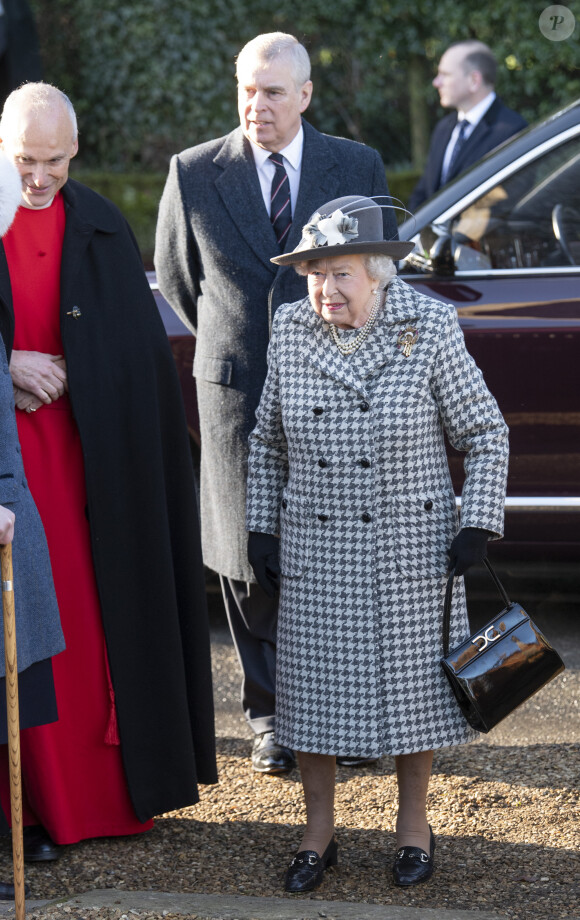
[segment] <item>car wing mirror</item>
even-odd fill
[[[448,225],[431,224],[423,228],[418,238],[415,249],[407,256],[404,262],[404,267],[408,267],[420,272],[449,277],[455,274],[454,243]]]

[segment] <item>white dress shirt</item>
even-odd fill
[[[303,138],[304,134],[302,124],[299,131],[289,145],[278,152],[284,159],[284,164],[289,180],[292,216],[294,213],[299,189],[303,148]],[[270,215],[271,184],[275,174],[275,166],[269,159],[271,152],[258,146],[250,138],[250,143],[252,150],[260,184],[264,202],[268,215]]]
[[[457,123],[454,128],[449,141],[444,155],[441,172],[442,176],[446,176],[448,171],[449,165],[455,145],[460,129],[459,124],[465,120],[470,124],[464,129],[464,139],[467,140],[493,103],[496,97],[496,93],[492,91],[482,100],[474,106],[467,112],[458,109],[457,118]]]

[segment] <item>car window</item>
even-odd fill
[[[580,138],[575,138],[532,161],[488,191],[468,207],[454,220],[451,228],[453,237],[455,262],[457,270],[529,268],[580,265]]]

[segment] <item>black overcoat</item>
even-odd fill
[[[63,188],[66,216],[61,275],[61,330],[71,401],[82,444],[93,555],[118,716],[123,760],[133,805],[140,821],[198,801],[197,782],[216,782],[215,751],[209,636],[196,497],[184,412],[177,374],[166,334],[148,284],[134,237],[118,209],[104,198],[72,179]],[[14,322],[6,260],[3,247],[0,253],[0,328],[10,331]]]

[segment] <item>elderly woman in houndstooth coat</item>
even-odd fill
[[[448,565],[459,575],[485,555],[487,540],[501,537],[508,457],[507,426],[465,345],[454,308],[420,294],[396,277],[393,260],[406,256],[413,244],[382,240],[381,208],[373,200],[352,196],[329,202],[312,217],[296,250],[272,260],[307,274],[309,297],[276,311],[268,357],[269,369],[250,442],[247,518],[249,557],[258,581],[268,591],[280,590],[278,635],[276,741],[297,751],[306,803],[307,823],[299,850],[286,873],[286,891],[309,891],[321,884],[325,868],[338,862],[334,825],[335,756],[395,756],[398,783],[397,852],[393,868],[395,883],[408,886],[427,879],[433,871],[434,837],[427,820],[426,803],[433,748],[469,742],[475,734],[464,720],[441,668],[441,617]],[[444,430],[455,447],[466,452],[460,532],[454,495],[444,447]],[[452,643],[469,633],[462,579],[452,609]]]

